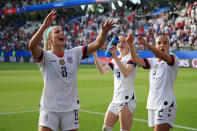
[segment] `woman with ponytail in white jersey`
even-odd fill
[[[103,74],[107,73],[113,70],[114,72],[114,88],[113,99],[109,106],[105,115],[103,128],[101,129],[104,131],[112,131],[112,129],[114,125],[117,121],[119,118],[120,122],[120,131],[130,131],[130,129],[132,124],[133,116],[134,111],[135,113],[136,105],[136,97],[134,89],[134,81],[136,73],[137,67],[137,65],[132,61],[128,45],[126,41],[127,36],[122,35],[120,36],[119,37],[119,42],[117,45],[117,51],[115,45],[111,47],[110,47],[108,51],[112,53],[112,58],[113,58],[109,63],[104,66],[99,62],[96,52],[93,53],[94,58],[96,63],[96,65],[100,73]],[[120,54],[118,57],[117,54],[116,55],[118,49]]]
[[[172,54],[168,54],[169,48],[170,47],[168,39],[166,36],[158,36],[155,41],[156,44],[155,47],[147,43],[142,37],[138,37],[138,41],[142,44],[147,47],[154,53],[155,57],[153,58],[141,59],[143,58],[138,57],[134,49],[133,43],[133,39],[132,35],[129,35],[130,39],[128,42],[134,62],[146,69],[150,69],[149,80],[150,86],[148,98],[147,103],[148,114],[148,118],[149,126],[154,128],[154,131],[169,131],[172,126],[173,128],[177,108],[176,101],[173,89],[173,87],[177,74],[179,66],[179,60],[176,56]]]
[[[35,34],[32,38],[29,44],[29,48],[32,55],[35,61],[38,65],[40,69],[43,76],[44,83],[44,87],[42,95],[40,102],[40,114],[38,131],[59,131],[57,130],[65,131],[75,131],[79,128],[78,115],[78,110],[80,106],[79,102],[77,86],[77,70],[81,60],[86,58],[93,52],[100,48],[105,42],[108,32],[114,27],[114,23],[112,20],[108,20],[106,23],[102,24],[101,32],[95,41],[86,46],[81,46],[68,50],[64,50],[66,40],[65,34],[60,26],[51,26],[56,17],[56,10],[52,10],[48,16],[45,19],[39,30]],[[44,39],[44,49],[41,48],[40,43],[42,38],[42,34]]]

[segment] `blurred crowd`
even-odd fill
[[[143,13],[139,15],[139,10],[135,10],[131,12],[124,11],[122,10],[118,11],[114,10],[103,15],[95,15],[90,13],[85,15],[73,18],[65,16],[68,14],[61,14],[61,12],[58,12],[59,16],[55,24],[62,26],[66,35],[66,50],[80,45],[86,45],[95,40],[97,36],[100,31],[100,25],[108,19],[113,18],[116,22],[116,27],[110,32],[105,45],[102,48],[102,50],[106,50],[107,45],[110,41],[113,36],[117,35],[122,34],[132,33],[134,37],[141,36],[145,38],[150,44],[154,44],[155,38],[159,35],[165,35],[169,38],[171,50],[197,50],[197,2],[193,3],[178,3],[175,5],[176,9],[171,10],[161,15],[157,16],[151,16]],[[6,25],[0,25],[0,50],[7,51],[12,51],[14,50],[19,51],[28,50],[28,44],[30,40],[34,33],[38,30],[42,23],[42,21],[31,21],[27,20],[23,25],[16,29],[8,24]],[[142,45],[138,43],[137,38],[134,42],[136,50],[147,50]],[[43,3],[44,2],[53,2],[53,0],[27,0],[27,5],[30,1],[32,5],[35,2]],[[21,6],[15,3],[14,5]],[[13,1],[17,2],[17,0],[13,0]],[[10,5],[13,7],[13,4]],[[5,3],[4,8],[6,4]]]
[[[44,4],[54,2],[63,1],[65,0],[10,0],[12,1],[4,0],[0,0],[0,8],[3,9],[17,8],[21,8],[25,6],[34,5]]]

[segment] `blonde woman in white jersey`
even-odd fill
[[[168,131],[173,127],[177,108],[176,101],[173,89],[173,87],[177,74],[179,66],[179,60],[175,55],[169,54],[168,55],[169,47],[169,42],[167,37],[163,36],[158,36],[155,41],[156,45],[155,47],[147,43],[142,37],[138,37],[138,41],[142,44],[147,47],[154,53],[155,57],[151,58],[143,59],[137,56],[133,45],[133,38],[131,34],[130,37],[130,41],[128,41],[130,48],[132,56],[134,62],[142,66],[146,69],[150,70],[149,78],[149,82],[150,86],[148,98],[147,103],[148,114],[148,118],[149,126],[154,128],[154,131]]]
[[[102,24],[102,28],[101,32],[95,42],[91,43],[86,46],[81,46],[68,50],[64,50],[66,38],[61,27],[59,26],[51,26],[56,17],[56,10],[52,10],[51,12],[45,19],[39,30],[36,33],[31,40],[29,44],[29,48],[32,55],[35,60],[39,66],[43,76],[44,83],[44,87],[42,97],[40,103],[40,114],[38,131],[75,131],[79,128],[78,115],[78,110],[80,106],[79,102],[77,86],[77,73],[78,67],[80,63],[80,60],[87,58],[92,52],[94,52],[103,45],[106,39],[108,32],[115,26],[112,20],[108,21],[104,24]],[[44,39],[44,49],[41,48],[40,43],[42,38],[42,34]]]
[[[96,52],[93,53],[94,58],[96,63],[96,65],[100,73],[103,74],[107,73],[113,70],[114,72],[114,88],[113,99],[108,108],[105,115],[103,128],[101,129],[104,131],[112,131],[113,125],[117,122],[118,118],[120,122],[120,131],[130,131],[130,129],[132,124],[133,116],[134,111],[135,113],[136,105],[136,97],[134,89],[134,81],[136,73],[137,67],[137,65],[132,61],[129,49],[129,47],[126,41],[126,36],[121,35],[120,37],[119,35],[119,42],[117,45],[117,50],[115,46],[112,46],[109,50],[112,54],[112,58],[113,58],[109,63],[104,66],[99,62]],[[116,55],[118,49],[120,54],[118,57],[117,54]]]

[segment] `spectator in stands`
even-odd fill
[[[117,56],[117,51],[115,46],[113,46],[109,48],[109,52],[111,52],[113,58],[107,65],[103,66],[100,62],[95,51],[93,54],[96,64],[97,68],[101,74],[104,74],[109,72],[113,70],[114,72],[114,90],[113,99],[108,108],[105,115],[104,123],[102,131],[112,131],[113,126],[114,126],[118,119],[120,120],[120,131],[130,131],[133,119],[133,113],[135,112],[136,106],[136,97],[134,89],[134,81],[137,68],[137,65],[132,61],[128,45],[126,41],[126,36],[120,34],[119,38],[119,42],[117,46],[117,48],[120,54],[121,55]]]
[[[55,131],[60,130],[65,131],[75,131],[79,128],[78,115],[78,110],[80,106],[79,102],[77,86],[77,71],[80,61],[81,60],[86,58],[93,52],[94,52],[104,44],[108,33],[114,26],[113,20],[108,20],[106,23],[102,24],[101,32],[95,41],[86,46],[79,46],[70,50],[64,50],[65,43],[66,39],[62,29],[60,26],[51,26],[54,21],[56,17],[56,10],[52,10],[48,16],[45,19],[39,30],[35,33],[31,40],[29,44],[29,48],[32,55],[34,59],[39,66],[43,76],[44,83],[44,87],[42,97],[40,103],[39,131]],[[41,48],[40,43],[42,38],[42,34],[44,39],[44,49]]]
[[[169,48],[170,47],[169,42],[166,36],[158,36],[156,39],[156,46],[153,46],[149,44],[141,37],[138,38],[139,43],[142,44],[147,47],[155,54],[155,58],[151,58],[143,59],[137,56],[133,44],[133,39],[132,35],[129,35],[130,39],[127,39],[131,52],[132,57],[134,62],[137,64],[141,65],[142,67],[146,69],[150,69],[149,81],[150,85],[149,93],[147,102],[148,116],[148,120],[149,126],[154,128],[154,131],[168,131],[173,127],[177,108],[176,101],[173,89],[173,87],[177,74],[179,66],[179,61],[178,57],[177,57],[172,54],[168,54]]]
[[[140,19],[136,19],[136,10],[132,14],[125,11],[119,14],[119,12],[106,12],[105,16],[109,13],[111,17],[115,16],[123,22],[120,23],[117,25],[120,30],[119,32],[131,33],[135,33],[136,30],[140,29],[138,34],[142,34],[148,41],[152,43],[152,40],[149,41],[149,34],[148,30],[151,28],[154,32],[153,33],[154,36],[153,41],[154,41],[158,34],[165,34],[172,42],[172,33],[176,31],[177,40],[184,41],[184,45],[180,48],[174,44],[170,44],[175,50],[178,49],[186,50],[191,48],[194,49],[196,48],[188,41],[185,41],[185,37],[190,37],[191,34],[194,34],[196,36],[197,25],[196,20],[197,22],[197,6],[189,2],[185,3],[177,3],[178,10],[174,11],[178,13],[177,17],[170,17],[170,11],[158,17],[147,18],[147,22],[144,18]],[[86,39],[87,43],[86,44],[90,43],[93,36],[94,35],[90,33],[93,31],[97,34],[99,30],[98,25],[104,21],[105,21],[106,17],[96,15],[91,15],[90,17],[84,16],[77,20],[77,25],[78,26],[74,27],[75,24],[69,23],[66,22],[77,16],[71,11],[69,9],[67,13],[63,12],[59,15],[58,19],[61,19],[56,24],[63,26],[67,33],[75,31],[74,36],[72,32],[70,36],[66,33],[66,35],[71,38],[68,43],[66,43],[70,45],[65,47],[67,49],[73,48],[76,44],[76,38],[82,39]],[[14,34],[18,34],[11,39],[12,43],[15,43],[16,36],[20,35],[19,44],[21,48],[24,44],[23,43],[24,39],[26,46],[29,42],[25,37],[28,33],[27,39],[31,38],[35,31],[39,30],[39,26],[35,26],[40,22],[31,21],[25,22],[24,17],[19,17],[23,15],[17,15],[17,17],[8,16],[4,16],[4,18],[9,17],[9,19],[4,19],[3,24],[0,19],[1,28],[0,29],[1,34],[0,35],[0,41],[7,42],[1,37],[8,34],[8,36],[14,36],[10,33],[14,31]],[[28,2],[24,0],[20,1],[16,0],[13,0],[11,5],[15,5],[17,7],[25,6],[29,3],[30,5],[39,4],[45,4],[50,2],[54,2],[54,0],[40,0],[38,1],[34,0],[28,1]],[[0,3],[2,3],[3,9],[10,5],[9,1],[2,0]],[[143,50],[144,48],[139,47],[135,45],[138,50]],[[141,31],[140,26],[147,27],[142,30]],[[30,28],[26,25],[31,25],[32,28]],[[88,24],[89,20],[93,24]],[[184,38],[181,34],[185,33]],[[28,48],[24,48],[24,50],[28,50]],[[71,14],[68,16],[64,14]],[[31,15],[27,16],[31,18]],[[123,14],[126,17],[122,17]],[[18,19],[12,19],[16,17]],[[125,24],[122,27],[122,23]],[[92,25],[95,28],[91,28]],[[19,47],[18,50],[22,50]],[[132,30],[130,29],[132,26]],[[21,35],[21,31],[23,32]],[[9,44],[7,47],[9,48]],[[106,50],[106,48],[103,49]]]

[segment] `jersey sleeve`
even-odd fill
[[[44,52],[43,50],[42,50],[40,58],[36,59],[33,60],[37,63],[38,63],[42,62],[43,58],[44,54],[43,56]]]
[[[145,58],[143,59],[146,65],[142,67],[145,69],[150,69],[151,65],[150,64],[151,59],[147,58]]]
[[[75,57],[79,60],[77,61],[80,61],[88,57],[87,54],[87,46],[80,46],[76,47],[72,49],[71,49],[73,53],[74,51],[74,54],[78,57]]]
[[[111,59],[108,64],[111,68],[113,70],[114,65],[113,60],[114,59]]]
[[[177,56],[171,54],[170,57],[171,55],[172,62],[170,63],[168,63],[168,65],[173,66],[179,66],[179,60]]]
[[[42,50],[42,54],[40,58],[41,59],[34,59],[34,60],[36,63],[40,68],[40,69],[44,70],[46,62],[49,61],[49,57],[50,57],[48,53],[48,51]]]
[[[42,66],[44,66],[45,62],[46,60],[47,62],[48,56],[48,52],[46,50],[42,50],[42,53],[39,59],[34,59],[34,61],[35,61],[37,65]]]
[[[131,59],[127,61],[127,64],[132,64],[136,67],[137,64],[132,61],[134,60]]]
[[[88,58],[87,53],[87,46],[88,45],[82,47],[82,52],[83,56],[82,54],[82,60],[86,58]]]

